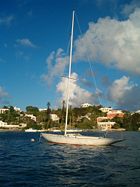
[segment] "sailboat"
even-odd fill
[[[68,118],[69,100],[69,86],[71,77],[71,73],[72,55],[73,37],[74,25],[74,21],[75,11],[73,11],[72,20],[71,37],[70,51],[69,64],[68,84],[67,94],[66,109],[66,111],[65,126],[64,135],[60,134],[42,133],[41,136],[45,139],[50,142],[61,144],[65,144],[80,145],[97,146],[103,146],[115,144],[115,143],[123,141],[123,139],[117,139],[98,136],[86,136],[79,134],[68,134],[67,131]]]

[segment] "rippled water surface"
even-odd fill
[[[114,187],[129,186],[131,187],[140,186],[140,132],[124,132],[123,135],[126,140],[120,143],[113,146],[99,147],[74,146],[66,145],[51,144],[43,140],[39,141],[39,133],[6,132],[0,132],[0,187],[18,187],[16,186],[25,187],[41,187],[64,186],[69,187],[73,186],[80,187],[88,187],[101,186],[106,187],[110,186]],[[34,137],[35,142],[30,141]]]

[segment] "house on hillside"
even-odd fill
[[[113,110],[111,107],[103,107],[98,110],[103,111],[101,112],[106,113]]]
[[[15,106],[14,109],[15,111],[20,112],[21,112],[21,109]]]
[[[9,111],[9,108],[0,108],[0,114],[2,114],[6,112],[7,111]],[[21,109],[16,107],[15,105],[14,110],[17,112],[21,112]]]
[[[104,130],[108,130],[112,129],[112,127],[117,123],[110,121],[110,120],[116,117],[123,118],[124,117],[124,113],[120,110],[111,110],[107,112],[106,116],[102,117],[98,117],[97,120],[97,124],[99,129]]]
[[[98,129],[103,130],[111,130],[112,128],[116,123],[116,122],[107,121],[105,122],[99,122],[97,123],[98,127]]]
[[[91,113],[87,113],[87,114],[83,116],[79,116],[77,119],[77,121],[82,121],[80,120],[86,119],[90,121],[92,119],[90,117]]]
[[[45,108],[42,109],[41,107],[39,110],[40,112],[45,111],[47,111],[47,109]]]
[[[32,114],[25,114],[25,117],[28,117],[32,119],[32,120],[36,122],[36,116],[35,116]]]
[[[138,110],[134,113],[136,113],[140,114],[140,110]]]
[[[8,124],[6,123],[8,122],[4,122],[0,120],[0,127],[2,127]]]
[[[99,122],[103,121],[108,120],[108,118],[104,116],[102,117],[97,117],[97,122]]]
[[[107,118],[109,119],[113,119],[115,117],[123,118],[124,117],[124,113],[120,110],[111,110],[113,111],[109,111],[107,114]]]
[[[50,114],[50,117],[52,121],[59,122],[60,118],[56,115],[58,114]]]
[[[90,106],[94,106],[93,105],[88,103],[84,103],[80,106],[83,108],[86,108]]]
[[[7,122],[0,121],[0,128],[11,129],[19,129],[24,128],[28,125],[24,123],[18,124],[20,125],[7,124]]]
[[[115,124],[115,122],[113,122],[109,121],[108,117],[107,116],[105,117],[98,117],[97,119],[97,123],[98,129],[103,130],[108,130],[112,129],[112,128]]]
[[[6,112],[7,111],[9,111],[9,108],[0,108],[0,114],[2,114]]]

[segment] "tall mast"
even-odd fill
[[[69,70],[68,81],[67,92],[66,107],[66,113],[65,124],[65,128],[64,135],[66,135],[67,131],[68,118],[68,114],[69,102],[69,88],[70,84],[71,72],[72,56],[72,52],[73,42],[73,37],[74,23],[74,19],[75,11],[73,11],[72,18],[72,22],[71,35],[70,50],[69,65]]]

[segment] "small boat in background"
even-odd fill
[[[82,132],[84,131],[81,129],[67,129],[67,132],[71,133]]]
[[[30,129],[26,129],[25,132],[38,132],[38,130],[37,129],[29,128]]]

